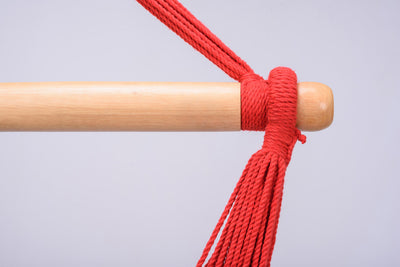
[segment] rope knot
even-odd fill
[[[280,154],[285,160],[287,164],[289,163],[294,145],[298,139],[303,139],[296,126],[297,98],[297,76],[291,69],[283,67],[279,67],[272,70],[269,75],[269,81],[270,85],[269,90],[269,104],[267,112],[268,122],[265,129],[265,134],[263,148],[267,148],[270,151]]]
[[[269,75],[268,80],[265,80],[260,76],[251,72],[246,74],[241,77],[241,96],[242,130],[253,130],[260,131],[265,130],[265,134],[263,148],[267,149],[280,155],[288,162],[289,162],[294,144],[298,140],[304,143],[305,138],[296,127],[297,95],[297,76],[291,69],[284,67],[279,67],[272,70]]]

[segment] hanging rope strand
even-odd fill
[[[242,75],[253,71],[250,67],[205,26],[198,20],[180,3],[174,0],[136,0],[142,5],[151,13],[178,35],[198,51],[206,57],[232,78],[239,81]]]
[[[231,77],[241,83],[241,129],[246,130],[265,130],[264,142],[262,148],[251,157],[209,239],[198,262],[197,267],[203,266],[209,256],[208,262],[204,266],[269,266],[273,251],[278,224],[282,198],[285,172],[291,156],[292,150],[297,139],[306,141],[296,128],[297,86],[296,74],[288,68],[279,67],[271,71],[268,80],[264,80],[261,76],[255,74],[251,68],[176,0],[136,0],[162,22]],[[221,234],[210,258],[209,254],[219,234]]]

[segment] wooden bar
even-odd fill
[[[240,131],[240,83],[229,83],[159,82],[31,82],[29,83],[0,83],[0,131]],[[333,116],[333,97],[330,104],[329,95],[325,93],[325,110],[321,110],[321,97],[317,87],[323,85],[315,83],[309,83],[302,103],[301,98],[301,84],[299,84],[299,100],[298,111],[306,114],[299,114],[298,125],[304,130],[319,130],[326,127],[331,123]],[[326,110],[331,108],[331,114]]]

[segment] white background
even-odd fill
[[[400,22],[398,1],[316,1],[242,1],[214,0],[192,1],[186,0],[182,3],[252,67],[257,72],[265,76],[273,67],[282,65],[292,67],[297,73],[300,81],[320,81],[332,87],[335,97],[335,120],[330,128],[321,132],[307,133],[308,141],[305,145],[297,144],[287,173],[281,219],[271,266],[400,266],[400,179],[399,72]],[[0,133],[0,266],[194,266],[248,158],[262,145],[263,133],[241,132],[193,133]],[[108,1],[104,0],[44,1],[0,0],[0,82],[51,81],[232,81],[229,77],[176,36],[133,0]]]

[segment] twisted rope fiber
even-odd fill
[[[296,127],[297,87],[297,76],[291,69],[283,67],[276,68],[271,71],[267,80],[254,73],[250,67],[206,27],[189,12],[183,5],[176,0],[137,0],[140,4],[194,48],[206,57],[232,78],[241,83],[241,130],[253,130],[260,131],[265,130],[264,142],[260,150],[253,154],[246,166],[220,218],[209,239],[197,264],[197,267],[204,266],[270,266],[276,235],[282,199],[285,172],[291,157],[293,148],[297,140],[305,143],[305,138]],[[209,251],[216,245],[211,255]],[[218,242],[214,244],[219,234]]]

